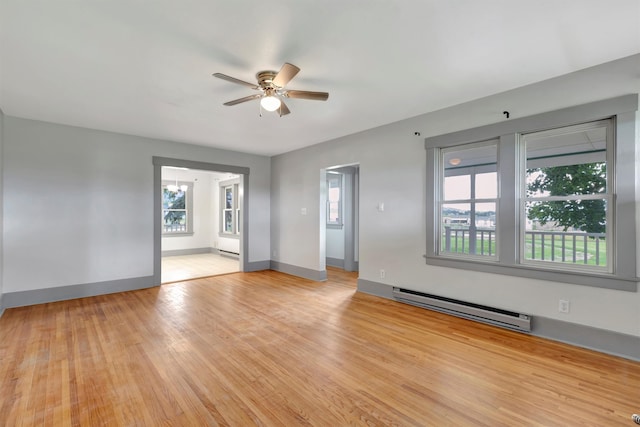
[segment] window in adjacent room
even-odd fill
[[[193,215],[192,211],[193,201],[193,182],[163,181],[162,188],[163,193],[162,196],[163,207],[162,211],[163,221],[163,235],[186,235],[193,234]]]
[[[343,180],[343,174],[337,172],[327,171],[327,225],[338,228],[343,226],[342,202]]]
[[[220,235],[226,237],[236,237],[240,234],[241,230],[240,222],[241,218],[240,202],[239,197],[239,179],[233,179],[220,183],[221,228]]]

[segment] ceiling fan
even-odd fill
[[[329,95],[327,92],[319,92],[284,89],[285,85],[291,81],[301,69],[289,63],[285,63],[277,73],[274,71],[261,71],[256,74],[257,84],[251,83],[220,73],[214,73],[213,76],[234,83],[249,87],[260,92],[258,93],[224,103],[225,106],[230,106],[256,99],[260,99],[260,103],[263,108],[268,111],[278,111],[280,116],[291,113],[289,109],[284,102],[282,98],[291,98],[326,101]]]

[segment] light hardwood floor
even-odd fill
[[[152,289],[6,310],[0,322],[0,426],[137,426],[201,426],[388,425],[411,426],[632,426],[631,413],[640,410],[640,363],[464,320],[355,292],[355,275],[331,269],[328,282],[313,282],[274,272],[240,273],[166,285]]]
[[[191,255],[169,256],[161,258],[161,283],[167,283],[230,273],[240,271],[238,259],[216,254],[208,253]]]

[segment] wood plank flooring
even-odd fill
[[[631,426],[631,414],[640,411],[640,363],[618,358],[477,323],[355,292],[355,275],[331,269],[328,282],[313,282],[274,272],[240,273],[172,284],[152,289],[6,310],[0,321],[0,426],[296,426],[392,425],[407,426]]]
[[[180,281],[189,280],[240,271],[239,260],[228,256],[210,253],[188,255],[166,256],[161,258],[161,284],[170,283]]]

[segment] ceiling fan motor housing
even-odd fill
[[[276,88],[276,87],[273,83],[273,79],[274,79],[277,73],[274,71],[261,71],[256,74],[256,78],[260,87],[265,88],[263,89],[270,88]]]
[[[282,98],[292,98],[314,100],[326,101],[329,95],[327,92],[318,92],[295,90],[285,90],[284,88],[297,74],[301,68],[286,62],[278,72],[270,70],[261,71],[256,74],[258,85],[251,83],[220,73],[214,73],[213,76],[236,84],[250,87],[251,89],[259,91],[260,93],[243,97],[238,99],[226,102],[222,105],[231,106],[253,100],[260,99],[261,105],[269,111],[277,111],[282,116],[291,113]],[[273,104],[267,107],[267,101]],[[275,108],[271,109],[275,104]]]

